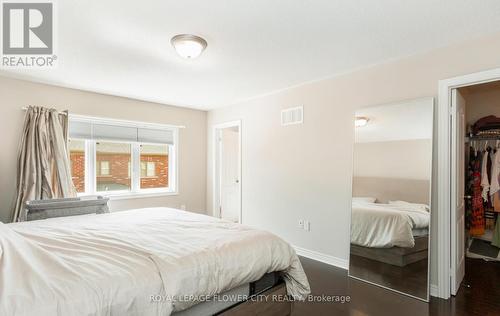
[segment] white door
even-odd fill
[[[465,100],[457,89],[452,89],[452,131],[451,135],[456,135],[452,141],[451,160],[452,164],[451,177],[451,186],[452,190],[451,195],[452,218],[451,233],[451,294],[455,296],[465,275],[465,241],[464,237],[465,231],[465,204],[464,200],[465,180],[465,148],[464,144],[465,138]]]
[[[221,218],[235,222],[239,222],[240,210],[240,192],[239,165],[240,161],[239,154],[239,127],[222,128],[220,136],[221,143],[220,148],[221,152],[220,157],[220,187],[221,191],[220,200],[220,214]]]

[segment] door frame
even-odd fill
[[[451,147],[453,137],[456,137],[456,131],[452,130],[451,118],[456,114],[451,102],[453,89],[500,80],[500,68],[490,70],[479,72],[447,79],[439,81],[438,116],[438,194],[437,212],[438,216],[437,231],[437,235],[438,247],[437,251],[438,265],[437,296],[441,298],[448,299],[451,295],[451,274],[456,269],[455,254],[456,245],[451,245],[452,240],[455,240],[451,233],[455,233],[455,223],[450,221],[456,218],[455,210],[452,207],[452,190],[451,173],[453,164],[451,160]]]
[[[213,155],[213,179],[212,183],[213,187],[213,215],[216,217],[221,218],[221,187],[219,161],[220,163],[220,141],[219,139],[221,130],[227,128],[234,127],[238,127],[239,132],[238,139],[239,144],[238,153],[238,175],[239,181],[238,185],[239,195],[239,200],[238,204],[239,208],[238,217],[238,223],[242,223],[242,120],[236,120],[213,125],[213,142],[214,146]]]

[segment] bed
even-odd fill
[[[403,266],[428,258],[428,231],[430,219],[430,214],[426,205],[396,201],[385,204],[359,199],[353,199],[352,207],[351,238],[351,254],[398,266]]]
[[[167,208],[149,208],[111,213],[73,216],[9,224],[0,224],[0,314],[5,315],[181,315],[209,315],[213,314],[230,315],[235,311],[249,309],[256,310],[269,308],[269,302],[262,304],[248,299],[251,295],[281,293],[295,300],[305,299],[310,292],[308,281],[297,256],[291,246],[273,234],[203,215]],[[230,302],[224,299],[224,294],[234,294],[242,298]],[[280,315],[289,313],[289,305],[282,304]]]

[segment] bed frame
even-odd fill
[[[415,242],[415,246],[411,248],[394,247],[390,248],[370,248],[351,244],[351,254],[354,255],[385,263],[401,267],[403,267],[409,264],[422,260],[427,259],[428,255],[428,235],[424,236],[414,237]]]
[[[215,315],[226,316],[241,316],[254,315],[277,316],[284,316],[291,315],[292,309],[292,301],[286,297],[287,293],[285,284],[283,282],[257,295],[259,296],[258,299],[251,299],[235,305]]]

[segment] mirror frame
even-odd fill
[[[354,121],[358,110],[374,107],[388,106],[415,101],[428,101],[431,108],[432,117],[431,132],[431,143],[432,143],[430,155],[431,159],[430,160],[429,201],[429,211],[430,213],[429,228],[427,268],[427,292],[425,298],[420,297],[370,281],[352,275],[350,267],[351,247],[352,211],[353,194],[354,163],[355,159],[354,155],[355,137],[355,127],[354,127],[352,153],[351,187],[351,198],[349,224],[349,246],[348,269],[348,277],[357,280],[382,288],[429,303],[430,299],[430,289],[431,261],[432,230],[433,206],[433,190],[435,170],[434,169],[434,159],[436,139],[435,131],[436,117],[435,113],[436,109],[434,97],[424,97],[422,98],[408,99],[390,103],[374,105],[357,108],[353,114],[353,122],[352,126],[354,126]]]

